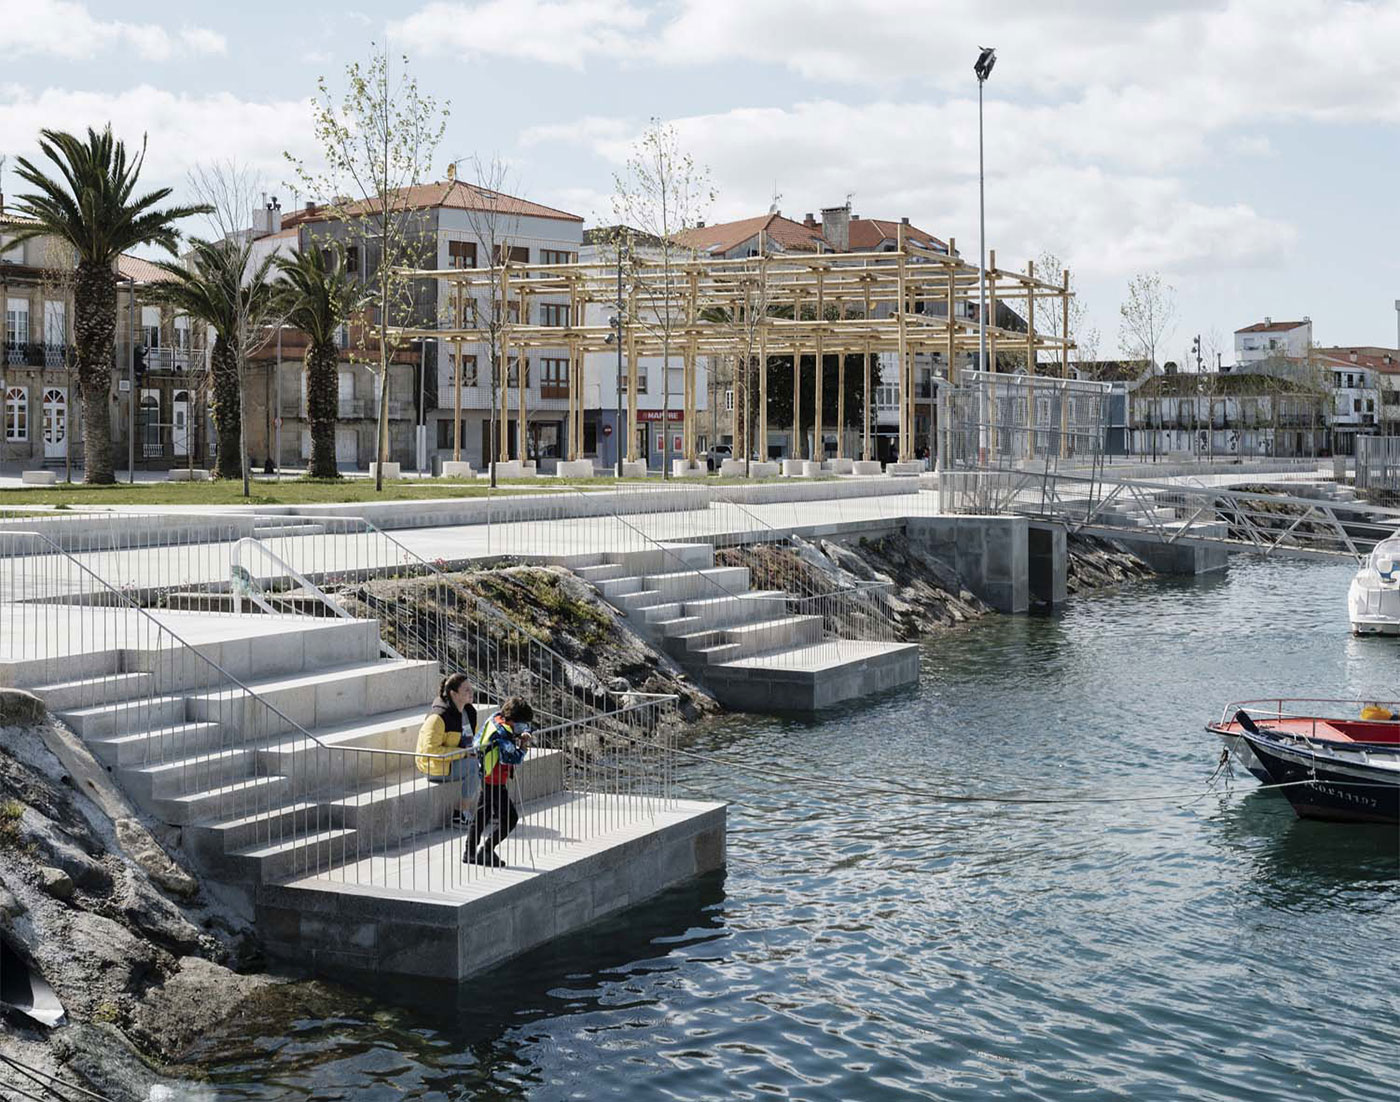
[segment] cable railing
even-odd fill
[[[415,737],[443,672],[467,672],[485,709],[517,694],[532,702],[540,719],[535,746],[516,782],[526,820],[500,849],[508,864],[532,864],[541,853],[662,815],[673,803],[674,696],[613,692],[597,674],[550,647],[538,625],[505,613],[486,598],[357,517],[306,524],[246,515],[180,518],[82,514],[22,522],[45,532],[0,528],[0,678],[33,689],[88,742],[147,810],[183,827],[186,844],[209,870],[241,880],[333,879],[402,890],[450,891],[484,870],[460,860],[471,827],[453,816],[462,800],[459,784],[430,781],[423,769],[469,754],[417,754]],[[257,613],[236,611],[251,592]]]

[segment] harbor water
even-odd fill
[[[1343,606],[1350,565],[1237,558],[1222,576],[1149,582],[1076,600],[1054,616],[997,617],[927,644],[920,688],[805,722],[736,716],[693,730],[680,778],[690,792],[732,800],[728,869],[456,989],[327,990],[322,998],[245,1019],[195,1052],[218,1099],[1011,1099],[1380,1100],[1400,1097],[1400,988],[1393,965],[1400,934],[1400,834],[1393,828],[1303,822],[1240,768],[1208,785],[1220,748],[1202,729],[1228,699],[1272,695],[1352,697],[1400,695],[1400,651],[1393,640],[1351,638]]]

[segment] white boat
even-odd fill
[[[1348,607],[1353,632],[1357,634],[1387,634],[1400,635],[1400,533],[1381,541],[1376,545],[1351,582],[1348,597]]]

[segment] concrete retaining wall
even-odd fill
[[[959,515],[908,519],[906,528],[910,541],[955,570],[978,597],[1000,612],[1025,613],[1029,607],[1029,574],[1028,523],[1025,517]]]

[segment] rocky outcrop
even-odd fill
[[[1156,572],[1146,563],[1121,544],[1114,541],[1084,536],[1070,536],[1067,542],[1067,592],[1071,595],[1082,594],[1156,576]]]
[[[164,849],[132,810],[115,819],[76,779],[52,749],[73,753],[67,732],[46,718],[0,729],[0,937],[22,963],[47,981],[63,1004],[67,1020],[51,1032],[11,1009],[0,1032],[0,1052],[96,1089],[111,1099],[148,1098],[152,1085],[165,1080],[157,1069],[176,1059],[189,1042],[274,981],[270,977],[238,974],[255,958],[249,929],[235,912],[209,895],[199,880]],[[3,711],[16,716],[13,699]]]

